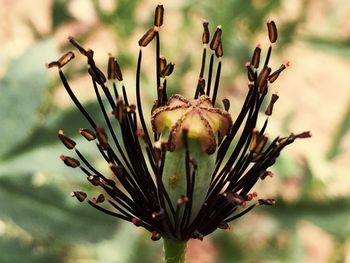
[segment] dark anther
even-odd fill
[[[103,203],[105,200],[105,198],[103,194],[101,194],[96,198],[92,198],[91,202],[95,203],[93,204]]]
[[[266,205],[271,206],[275,205],[276,202],[275,199],[260,199],[258,200],[259,204],[260,205]]]
[[[134,216],[131,220],[131,221],[134,225],[138,227],[141,226],[141,220],[135,217]]]
[[[223,49],[221,39],[216,49],[215,50],[215,55],[219,58],[223,56]]]
[[[228,98],[224,98],[223,97],[222,102],[224,106],[224,109],[228,112],[230,108],[230,102]]]
[[[243,205],[244,201],[244,199],[238,194],[234,192],[231,191],[223,193],[223,196],[230,202],[235,205]]]
[[[204,78],[200,78],[198,81],[197,88],[199,96],[200,95],[204,95],[205,93],[205,80]]]
[[[70,167],[75,168],[80,166],[80,162],[78,160],[71,157],[65,156],[66,155],[61,155],[60,158],[64,163],[66,165]]]
[[[119,64],[115,58],[109,54],[108,64],[107,71],[107,78],[110,79],[116,79],[120,81],[124,80],[123,79],[122,73],[120,68]]]
[[[230,230],[230,229],[229,225],[225,222],[221,222],[220,224],[219,222],[218,228],[224,230]]]
[[[160,71],[161,72],[164,70],[167,64],[167,61],[165,57],[161,56],[159,59]]]
[[[154,26],[155,26],[159,27],[163,25],[164,9],[163,5],[158,5],[155,10],[154,22]]]
[[[74,148],[76,144],[73,140],[66,136],[64,134],[63,130],[59,130],[58,132],[58,136],[61,141],[66,147],[66,148],[70,149],[70,150]]]
[[[268,106],[265,112],[266,115],[268,116],[272,115],[273,109],[273,107],[276,101],[278,100],[279,96],[277,94],[273,94],[270,101]]]
[[[168,63],[164,69],[163,71],[162,69],[161,75],[162,77],[166,77],[170,75],[173,71],[174,69],[175,63],[171,62],[169,63]]]
[[[56,61],[51,62],[47,64],[46,65],[47,68],[57,67],[61,68],[67,64],[67,63],[73,59],[74,59],[75,55],[74,52],[70,51],[69,51],[65,53]]]
[[[274,21],[271,21],[267,23],[268,33],[269,39],[271,43],[275,43],[278,37],[278,34],[276,24],[275,25]]]
[[[94,175],[91,175],[87,177],[88,181],[93,185],[97,186],[101,185],[100,178],[98,176]]]
[[[158,33],[158,28],[156,27],[152,27],[154,28],[149,29],[141,38],[138,42],[139,46],[142,47],[146,47],[154,38],[156,34],[157,31]]]
[[[251,67],[251,63],[250,62],[246,62],[245,67],[246,65],[248,76],[249,81],[253,82],[255,79],[255,74]]]
[[[154,241],[158,241],[161,237],[160,233],[156,232],[157,231],[152,231],[151,239]]]
[[[89,141],[95,140],[96,138],[96,136],[94,132],[84,128],[80,128],[79,131],[79,132],[83,137]]]
[[[80,202],[82,202],[86,199],[87,195],[85,192],[79,191],[75,191],[71,193],[71,194],[72,197],[76,197]]]
[[[218,48],[219,44],[221,41],[221,37],[222,33],[221,26],[218,26],[215,32],[214,33],[212,40],[210,44],[210,48],[213,50],[216,50]]]
[[[260,44],[258,44],[255,49],[251,60],[251,64],[256,70],[259,67],[261,52]]]
[[[260,93],[264,93],[266,91],[264,90],[267,84],[267,80],[269,75],[271,71],[271,68],[269,67],[264,67],[260,73],[258,77],[257,84],[258,82],[259,91]]]
[[[208,25],[209,24],[207,20],[203,20],[203,27],[202,42],[203,44],[207,44],[209,43],[210,35]]]
[[[105,128],[99,127],[101,126],[96,126],[96,132],[97,138],[99,142],[102,149],[105,150],[108,148],[108,138],[106,133],[104,129]]]
[[[276,79],[277,81],[277,79],[282,71],[286,69],[289,65],[289,62],[286,63],[281,65],[279,69],[278,69],[272,73],[270,75],[268,79],[270,83],[273,83]]]
[[[198,239],[202,241],[204,237],[204,235],[197,230],[196,230],[192,233],[191,238],[196,239]]]

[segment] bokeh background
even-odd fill
[[[212,32],[218,24],[222,24],[224,50],[223,71],[219,97],[228,97],[231,101],[231,113],[234,117],[247,93],[244,65],[258,42],[267,50],[266,22],[272,18],[279,27],[279,40],[274,48],[272,64],[276,69],[282,62],[290,61],[291,65],[271,87],[280,97],[270,121],[268,131],[271,137],[310,129],[313,135],[311,139],[297,141],[283,153],[274,169],[275,176],[259,183],[256,189],[260,196],[277,199],[276,207],[258,207],[249,214],[232,223],[230,232],[218,231],[203,241],[191,241],[188,250],[188,263],[275,262],[350,262],[350,81],[350,2],[346,0],[218,0],[176,1],[164,0],[165,22],[161,30],[162,54],[176,63],[176,70],[168,82],[170,91],[194,94],[201,55],[202,18],[208,18]],[[132,97],[133,92],[138,39],[152,23],[154,9],[158,1],[135,0],[0,0],[0,262],[67,262],[106,263],[161,262],[162,242],[151,242],[149,233],[127,223],[123,223],[71,198],[70,191],[80,189],[93,193],[82,174],[63,165],[58,156],[67,151],[58,141],[56,132],[63,127],[66,134],[74,138],[97,166],[102,164],[95,151],[79,138],[77,129],[87,125],[69,99],[58,79],[56,70],[45,70],[45,63],[57,59],[61,53],[72,49],[67,40],[70,35],[94,50],[97,63],[105,70],[109,51],[116,55],[123,69],[128,90]],[[76,92],[87,107],[98,114],[98,109],[89,81],[84,60],[79,56],[64,69]],[[145,55],[143,75],[143,97],[151,105],[154,92],[153,48],[148,48]]]

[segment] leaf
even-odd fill
[[[19,143],[31,133],[38,120],[37,112],[42,102],[42,96],[48,83],[48,78],[44,65],[47,60],[53,57],[57,57],[57,48],[52,40],[46,40],[37,43],[30,48],[21,56],[17,59],[11,62],[7,74],[0,82],[0,91],[1,97],[0,112],[1,128],[0,132],[1,136],[0,145],[0,156],[7,152],[15,145]]]
[[[59,255],[52,246],[50,248],[48,244],[39,245],[35,244],[21,241],[14,238],[10,238],[5,236],[0,236],[0,262],[5,263],[14,263],[12,262],[21,263],[48,263],[46,262],[55,263],[62,262]]]
[[[331,160],[338,156],[341,152],[341,145],[345,137],[348,133],[350,130],[350,99],[349,102],[345,111],[345,113],[342,118],[334,136],[332,139],[331,144],[327,152],[327,157],[330,161]]]
[[[7,220],[9,219],[33,236],[40,239],[74,243],[98,242],[100,240],[110,238],[111,233],[115,231],[117,219],[102,213],[89,206],[86,202],[80,203],[75,199],[70,198],[68,193],[64,193],[57,187],[52,184],[45,184],[39,187],[33,183],[33,177],[29,175],[17,176],[0,177],[0,197],[1,201],[0,218]]]

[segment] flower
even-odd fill
[[[174,63],[167,63],[166,59],[160,56],[159,30],[163,23],[164,10],[162,5],[157,5],[154,24],[139,40],[140,51],[138,57],[136,75],[136,104],[130,103],[123,81],[122,72],[116,58],[109,56],[107,77],[95,64],[93,51],[82,47],[73,37],[68,39],[87,60],[88,70],[100,109],[105,121],[104,124],[97,123],[80,102],[71,88],[62,70],[64,66],[76,56],[72,51],[65,53],[59,60],[48,63],[48,68],[57,67],[63,85],[71,99],[92,127],[79,129],[80,134],[89,141],[96,141],[97,151],[108,164],[114,177],[110,178],[94,167],[77,148],[76,143],[60,130],[58,135],[63,144],[70,150],[74,150],[79,159],[62,155],[61,160],[69,167],[81,169],[90,183],[100,188],[102,192],[98,197],[89,198],[88,203],[95,208],[107,214],[130,222],[151,232],[152,241],[160,239],[184,241],[193,238],[200,239],[218,229],[229,229],[228,223],[244,215],[257,205],[272,205],[276,202],[272,199],[257,199],[257,192],[251,192],[256,183],[273,174],[268,170],[276,161],[281,151],[296,139],[311,137],[309,131],[297,134],[292,133],[286,137],[277,137],[270,142],[266,133],[268,118],[259,130],[256,126],[260,108],[268,95],[269,87],[289,64],[282,64],[276,71],[272,72],[269,63],[273,43],[277,41],[277,30],[273,20],[267,24],[270,44],[264,64],[260,65],[261,46],[256,46],[251,60],[246,65],[249,81],[247,95],[240,111],[233,121],[229,113],[230,103],[226,98],[222,100],[224,109],[216,108],[216,103],[221,71],[223,51],[221,39],[222,29],[218,26],[210,42],[208,22],[203,20],[203,56],[198,82],[193,99],[187,99],[180,95],[174,95],[168,98],[167,91],[167,81],[174,69]],[[157,96],[152,111],[152,132],[147,125],[143,113],[140,77],[143,50],[151,41],[155,41],[156,50]],[[279,96],[273,93],[265,113],[269,117]],[[75,191],[71,194],[82,202],[87,198],[87,193]],[[208,74],[205,79],[205,72],[208,43],[211,51]],[[214,60],[217,60],[217,71],[212,85]],[[118,124],[121,133],[117,135],[114,128]],[[103,97],[107,98],[108,106],[104,104]]]

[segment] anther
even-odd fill
[[[85,192],[79,191],[75,191],[71,193],[71,194],[72,197],[76,197],[80,202],[82,202],[86,199],[87,195]]]
[[[79,132],[86,140],[91,141],[96,139],[96,136],[94,132],[84,128],[81,128],[80,127]]]
[[[104,129],[105,128],[99,127],[101,126],[96,126],[96,135],[100,145],[103,150],[106,150],[108,147],[108,138],[106,133]]]
[[[230,102],[228,98],[224,98],[223,97],[222,102],[224,106],[224,109],[228,112],[230,108]]]
[[[97,186],[101,185],[100,178],[98,176],[94,175],[91,175],[87,177],[88,181],[93,185]]]
[[[220,41],[216,49],[215,48],[215,53],[216,57],[221,58],[223,55],[223,49],[221,39]]]
[[[222,31],[221,26],[218,26],[215,32],[214,33],[212,40],[210,43],[210,47],[212,50],[216,50],[218,48],[220,41],[221,43],[221,39]]]
[[[161,72],[161,76],[164,77],[166,77],[172,74],[173,71],[175,66],[175,63],[171,62],[170,63],[169,62]]]
[[[66,165],[70,167],[75,168],[80,166],[80,162],[78,160],[71,157],[65,156],[66,155],[61,155],[60,158],[64,163]]]
[[[58,132],[58,136],[61,141],[65,146],[67,148],[70,150],[74,148],[76,144],[73,140],[66,136],[64,134],[63,130],[59,130]]]
[[[223,196],[230,202],[235,205],[242,205],[243,207],[244,199],[240,195],[234,192],[230,191],[231,192],[227,192],[223,193]]]
[[[153,212],[151,215],[152,219],[157,220],[161,219],[164,215],[164,209],[160,208],[162,209],[158,212]]]
[[[141,220],[135,217],[133,217],[132,219],[131,217],[131,222],[136,226],[138,227],[141,226]]]
[[[273,107],[276,101],[278,100],[279,96],[277,94],[273,94],[271,98],[270,102],[265,112],[266,115],[268,116],[272,115],[273,109]]]
[[[275,25],[274,21],[271,21],[267,23],[268,33],[269,39],[271,43],[275,43],[277,41],[278,35],[276,24]]]
[[[258,201],[259,205],[266,205],[271,206],[275,205],[276,202],[275,199],[259,199]]]
[[[160,233],[156,232],[157,231],[152,231],[151,239],[154,241],[158,241],[161,237]]]
[[[155,10],[154,22],[154,26],[155,26],[159,27],[163,25],[164,9],[163,5],[159,5],[161,4],[157,5],[156,9]]]
[[[249,81],[253,82],[255,79],[255,74],[251,67],[251,63],[249,61],[245,63],[245,67],[247,68],[247,72]]]
[[[260,44],[258,44],[255,49],[251,60],[251,64],[256,70],[259,67],[261,52]]]
[[[49,68],[56,67],[61,68],[67,64],[70,61],[75,58],[75,56],[74,52],[70,51],[69,51],[65,53],[56,61],[51,62],[45,65],[47,66],[45,67]]]
[[[209,43],[210,37],[210,35],[208,25],[209,24],[207,20],[204,19],[203,22],[203,27],[202,42],[204,45]]]
[[[230,230],[230,229],[229,225],[225,222],[221,222],[220,224],[219,222],[218,228],[226,231]]]
[[[105,201],[105,198],[103,194],[100,194],[97,198],[93,197],[95,198],[92,198],[91,202],[95,204],[102,203]]]
[[[141,38],[138,42],[139,46],[142,47],[146,47],[154,38],[156,34],[157,31],[158,33],[158,29],[155,25],[154,27],[148,30]]]

